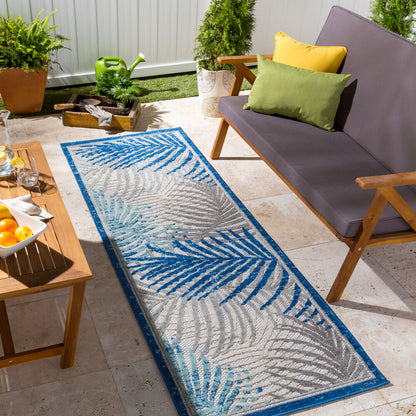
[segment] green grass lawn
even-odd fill
[[[141,78],[133,80],[137,83],[142,93],[141,102],[144,103],[165,100],[198,96],[198,91],[195,71],[191,73],[187,73],[172,75],[166,75],[158,77]],[[48,88],[45,92],[44,102],[42,111],[38,113],[10,117],[21,117],[35,115],[43,115],[57,113],[53,108],[54,104],[67,103],[72,94],[83,94],[98,95],[98,91],[95,84],[78,85],[70,87],[54,88]],[[246,81],[243,85],[243,89],[249,89],[250,86]],[[3,104],[0,99],[0,108],[4,108]]]

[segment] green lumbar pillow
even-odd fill
[[[279,114],[284,116],[291,117],[327,130],[332,130],[336,113],[340,102],[340,96],[347,82],[351,75],[338,74],[313,71],[276,62],[267,59],[258,54],[258,74],[249,96],[248,102],[243,108],[266,114]]]

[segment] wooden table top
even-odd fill
[[[78,239],[51,172],[42,148],[39,142],[29,142],[13,145],[15,155],[20,157],[29,165],[29,156],[34,156],[39,172],[39,185],[29,190],[24,188],[16,182],[14,173],[6,178],[0,178],[0,199],[9,199],[31,193],[33,201],[55,216],[47,224],[47,229],[37,240],[15,254],[4,259],[0,259],[0,300],[56,288],[69,286],[74,283],[91,279],[92,275]]]

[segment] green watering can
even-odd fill
[[[118,57],[100,57],[96,62],[95,66],[95,70],[96,80],[100,78],[102,73],[109,73],[116,74],[120,76],[124,75],[130,78],[132,72],[135,67],[141,62],[145,62],[144,54],[139,53],[138,57],[128,70],[124,60]]]

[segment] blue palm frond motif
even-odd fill
[[[180,171],[182,172],[183,176],[198,181],[208,183],[214,186],[216,185],[215,181],[211,178],[210,172],[202,165],[192,150],[179,138],[174,133],[167,133],[155,135],[151,134],[139,136],[127,136],[117,140],[102,141],[91,144],[83,144],[74,150],[74,154],[85,159],[92,164],[98,166],[104,166],[114,169],[128,169],[133,166],[137,166],[137,172],[147,169],[151,169],[154,171],[164,170],[167,175]]]
[[[257,295],[278,272],[283,277],[279,291],[287,282],[287,272],[283,271],[282,266],[267,248],[257,239],[244,228],[239,235],[235,231],[223,232],[218,232],[216,237],[212,236],[196,242],[190,240],[184,241],[173,241],[174,250],[165,250],[155,247],[148,247],[154,256],[142,258],[133,255],[128,257],[131,270],[142,280],[149,281],[149,287],[155,287],[158,292],[162,292],[168,295],[175,293],[180,293],[182,297],[202,299],[219,290],[228,284],[238,282],[237,286],[221,301],[220,305],[229,301],[239,294],[248,292],[242,304],[244,305]],[[277,292],[271,295],[274,299],[278,296]]]
[[[253,386],[253,381],[249,371],[241,367],[237,369],[233,369],[230,365],[221,365],[217,363],[213,363],[204,355],[196,353],[191,349],[185,351],[173,337],[170,341],[164,339],[166,350],[173,365],[192,406],[199,416],[224,416],[234,414],[242,410],[249,410],[255,402],[258,401],[259,395],[262,391],[261,387]]]

